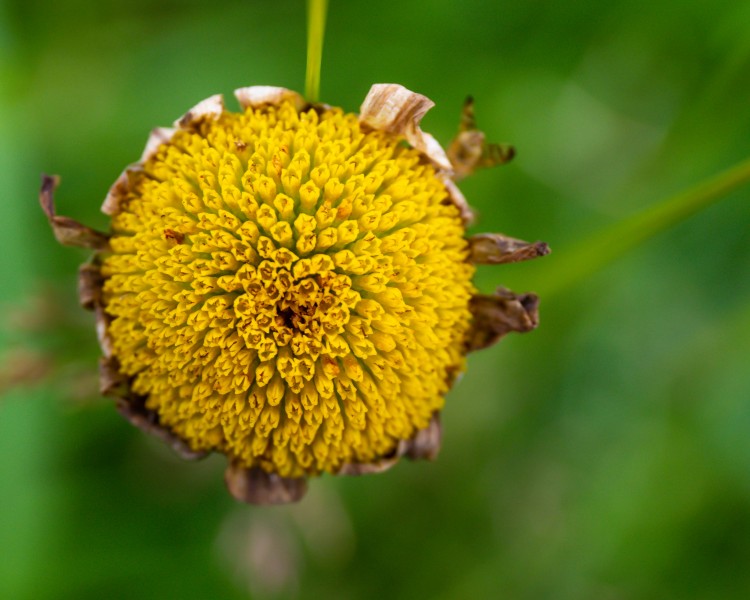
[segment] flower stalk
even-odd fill
[[[320,81],[323,45],[328,0],[307,0],[308,35],[305,95],[308,101],[314,103],[319,100]]]

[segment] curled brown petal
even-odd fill
[[[145,407],[145,398],[131,395],[126,397],[117,398],[116,408],[130,423],[143,431],[160,439],[173,449],[178,455],[187,460],[196,460],[204,457],[209,453],[191,449],[188,444],[169,429],[159,423],[158,415]]]
[[[196,124],[205,119],[216,120],[220,117],[224,110],[224,103],[222,94],[216,94],[205,99],[197,104],[174,123],[174,127],[182,129],[190,129]]]
[[[504,288],[498,288],[493,295],[476,295],[471,299],[469,308],[473,316],[473,322],[472,327],[467,337],[467,351],[481,350],[492,345],[509,332],[529,332],[538,326],[538,296],[530,293],[518,295]]]
[[[99,390],[102,395],[120,397],[125,390],[124,389],[127,383],[127,379],[120,371],[120,365],[116,358],[112,357],[102,357],[99,361]]]
[[[59,183],[59,177],[43,174],[39,198],[41,207],[47,217],[49,223],[58,242],[64,245],[75,246],[98,250],[106,248],[108,244],[108,236],[105,234],[88,227],[70,218],[55,214],[54,193]]]
[[[401,455],[397,449],[392,456],[379,459],[380,460],[364,463],[345,463],[336,474],[338,475],[355,476],[380,473],[387,471],[395,465],[399,460]]]
[[[245,468],[230,462],[225,473],[225,482],[230,493],[238,500],[245,503],[260,505],[274,505],[290,503],[299,501],[305,494],[307,490],[307,480],[300,478],[285,478],[273,473],[268,473],[257,467]]]
[[[267,105],[277,106],[286,100],[290,100],[298,111],[303,109],[307,104],[304,98],[298,93],[283,87],[267,86],[251,86],[235,89],[234,94],[243,110],[249,107],[258,108]]]
[[[464,225],[467,226],[473,223],[475,218],[474,213],[463,194],[451,178],[445,174],[438,174],[438,176],[443,183],[448,193],[448,197],[444,202],[451,203],[457,207]]]
[[[413,438],[405,442],[402,454],[413,460],[423,459],[428,460],[434,460],[437,456],[441,447],[442,437],[442,430],[439,413],[437,411],[432,417],[429,424],[426,428],[417,431]]]
[[[420,151],[441,170],[450,171],[452,167],[443,149],[432,135],[424,133],[418,126],[426,112],[435,105],[430,99],[420,94],[413,92],[398,84],[375,84],[371,88],[361,107],[359,119],[361,123],[373,129],[404,136],[413,147]]]
[[[472,236],[468,239],[470,251],[469,261],[475,264],[504,264],[529,260],[549,254],[550,250],[547,244],[539,241],[532,243],[495,233],[486,233]]]
[[[105,358],[109,358],[113,355],[112,348],[112,343],[108,331],[110,321],[110,317],[106,312],[101,304],[94,304],[96,331],[99,344]]]
[[[103,281],[99,265],[92,263],[85,263],[80,266],[78,273],[78,290],[79,302],[82,307],[89,310],[94,310],[95,305],[100,303],[101,293]]]
[[[373,84],[360,109],[360,121],[375,129],[397,134],[406,135],[415,131],[424,115],[434,106],[434,102],[425,96],[411,91],[403,86],[396,84]]]
[[[401,440],[390,454],[375,461],[364,463],[345,463],[336,474],[338,475],[355,476],[380,473],[388,470],[392,467],[404,456],[413,460],[425,459],[434,460],[439,453],[442,437],[442,430],[438,411],[432,417],[427,427],[417,431],[409,440]]]
[[[471,174],[478,169],[500,165],[509,162],[515,155],[515,150],[512,146],[487,142],[484,133],[476,128],[473,99],[469,96],[464,104],[462,112],[459,133],[448,146],[447,155],[455,173],[454,177],[457,181]]]
[[[140,163],[144,163],[155,154],[161,145],[169,142],[177,131],[175,128],[157,127],[152,129],[140,159]]]
[[[142,170],[142,165],[139,163],[135,163],[126,167],[110,188],[101,207],[101,211],[108,216],[114,216],[120,212],[124,201],[130,192],[131,177]]]

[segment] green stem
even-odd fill
[[[550,260],[541,270],[537,270],[533,278],[540,283],[537,287],[541,295],[547,296],[574,286],[603,267],[617,259],[634,247],[718,201],[733,191],[750,181],[750,158],[689,190],[659,203],[592,236],[569,251],[560,253],[557,260]]]
[[[308,101],[317,102],[319,98],[320,79],[324,34],[328,0],[307,0],[308,24],[307,66],[306,73],[305,95]]]

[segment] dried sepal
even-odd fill
[[[454,171],[454,179],[459,180],[471,174],[478,169],[500,165],[509,162],[515,155],[515,149],[509,145],[488,143],[484,133],[477,129],[474,114],[474,105],[472,97],[468,97],[464,103],[458,135],[454,139],[448,147],[447,155]]]
[[[250,86],[241,88],[235,90],[234,94],[243,109],[252,108],[258,108],[267,105],[278,106],[285,101],[291,101],[298,111],[302,110],[307,104],[306,100],[298,93],[283,87],[269,86]]]
[[[81,247],[96,250],[102,250],[108,246],[108,235],[86,226],[68,217],[57,215],[55,211],[54,194],[60,180],[58,176],[42,175],[42,182],[39,195],[40,205],[46,216],[56,238],[59,243],[64,245]]]
[[[539,241],[532,243],[510,237],[497,233],[485,233],[475,235],[468,238],[470,252],[469,261],[475,264],[506,264],[528,260],[544,256],[550,253],[549,247],[546,243]]]
[[[156,153],[159,147],[163,144],[170,142],[177,130],[176,128],[156,127],[151,131],[148,139],[143,151],[139,163],[144,163]]]
[[[225,480],[227,488],[236,499],[244,503],[260,505],[274,505],[290,503],[299,501],[305,494],[307,490],[307,480],[302,478],[285,478],[276,474],[268,473],[257,467],[245,468],[234,463],[230,463],[225,472]]]
[[[452,167],[444,150],[432,135],[424,133],[419,126],[422,118],[434,104],[430,99],[420,94],[413,92],[398,84],[375,84],[370,89],[360,109],[359,119],[362,124],[374,129],[402,136],[415,148],[420,151],[440,169],[446,171],[451,171]]]
[[[191,449],[188,444],[159,422],[158,415],[145,407],[145,398],[132,395],[117,398],[116,408],[130,423],[148,434],[157,437],[168,445],[182,458],[188,460],[195,460],[205,457],[209,453]]]
[[[81,265],[78,272],[78,292],[79,302],[82,307],[88,310],[94,310],[95,306],[101,303],[101,292],[103,284],[103,279],[99,265],[93,262],[89,262]]]
[[[174,127],[182,129],[191,129],[196,124],[204,120],[216,120],[220,117],[224,110],[224,104],[223,95],[216,94],[201,101],[188,111],[174,123]]]
[[[476,295],[471,299],[469,308],[473,316],[472,327],[468,334],[466,343],[468,352],[483,349],[492,345],[505,335],[511,332],[527,332],[536,328],[538,324],[538,297],[534,294],[530,293],[518,295],[507,289],[500,287],[491,295]]]

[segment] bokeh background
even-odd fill
[[[306,20],[302,0],[107,0],[4,0],[0,6],[0,471],[0,599],[189,598],[474,598],[588,600],[749,598],[750,589],[750,192],[743,189],[587,278],[566,283],[567,253],[612,224],[750,155],[750,4],[734,0],[488,1],[331,1],[323,66],[322,100],[355,112],[372,82],[399,82],[437,101],[423,125],[445,143],[454,135],[464,95],[473,94],[480,124],[494,140],[512,142],[519,152],[512,164],[467,179],[461,187],[482,218],[475,229],[549,241],[554,254],[538,262],[479,270],[477,282],[485,292],[500,284],[543,293],[540,329],[470,357],[468,373],[446,401],[443,451],[437,463],[403,463],[386,474],[361,478],[315,480],[307,500],[295,507],[259,508],[237,505],[223,489],[221,456],[189,465],[124,422],[96,391],[96,348],[92,317],[76,306],[75,273],[86,252],[57,247],[36,202],[40,172],[60,173],[59,211],[103,229],[100,201],[123,167],[138,157],[150,128],[170,123],[199,99],[245,85],[266,84],[303,88]]]

